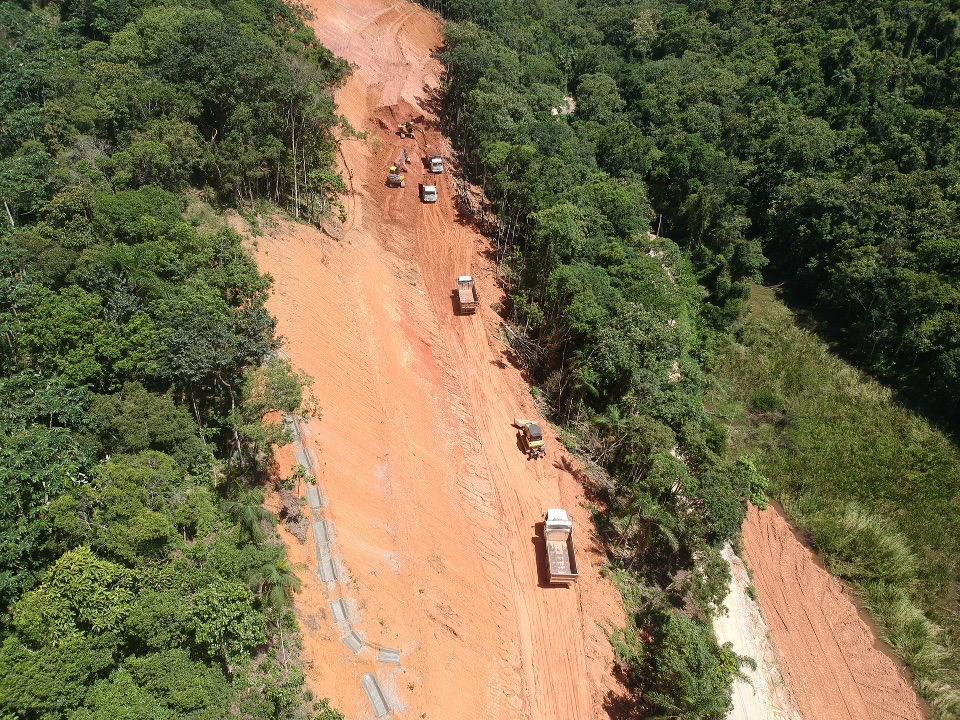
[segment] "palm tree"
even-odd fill
[[[246,491],[236,499],[225,500],[225,508],[237,524],[243,538],[253,543],[260,543],[264,538],[263,526],[272,522],[274,516],[262,506],[263,497],[259,491]]]
[[[250,587],[260,598],[265,607],[265,614],[276,623],[281,647],[281,659],[286,670],[287,664],[286,659],[287,655],[283,633],[283,622],[286,610],[292,600],[293,595],[301,589],[302,584],[290,563],[278,548],[265,563],[251,573],[248,579]]]
[[[287,558],[280,557],[279,553],[254,573],[256,587],[254,588],[266,607],[276,610],[281,610],[288,606],[294,594],[301,589],[301,582]]]
[[[619,534],[618,548],[623,552],[629,540],[636,539],[638,546],[630,558],[628,566],[632,567],[639,555],[646,551],[651,535],[658,535],[671,549],[675,553],[679,551],[680,543],[676,534],[677,520],[650,497],[645,495],[632,497],[620,518],[626,517],[626,522]]]

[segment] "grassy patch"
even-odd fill
[[[729,423],[733,452],[750,457],[770,483],[770,492],[783,502],[793,522],[808,531],[834,573],[853,584],[878,622],[886,638],[916,674],[916,685],[940,718],[960,718],[960,676],[958,672],[960,622],[957,610],[960,546],[960,451],[950,439],[921,417],[897,404],[890,391],[832,355],[820,338],[801,328],[789,310],[766,289],[755,289],[749,314],[739,325],[733,338],[720,339],[715,350],[707,405],[712,413]]]

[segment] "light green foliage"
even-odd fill
[[[177,716],[167,708],[157,703],[156,699],[143,689],[137,686],[128,672],[122,669],[115,672],[107,679],[95,683],[85,699],[84,707],[71,715],[72,720],[172,720]]]
[[[951,441],[922,418],[898,405],[889,391],[832,355],[822,341],[799,326],[790,312],[764,289],[755,290],[753,314],[737,327],[736,340],[720,344],[709,400],[711,408],[731,419],[734,449],[749,457],[754,471],[768,478],[772,495],[783,501],[792,521],[808,531],[833,572],[854,584],[894,648],[912,668],[920,690],[936,709],[936,718],[958,718],[960,682],[952,659],[956,652],[956,617],[943,603],[958,587],[957,480],[960,475],[960,453]]]
[[[267,638],[262,615],[255,610],[253,594],[240,584],[222,582],[202,589],[193,599],[192,622],[193,632],[197,642],[212,656],[222,660],[231,672],[236,663],[243,661],[253,649],[263,644]]]
[[[201,713],[208,718],[223,712],[228,693],[223,674],[215,667],[208,667],[191,659],[187,652],[176,649],[129,659],[125,664],[125,669],[136,683],[155,698],[161,698],[164,703],[177,713]]]
[[[331,707],[328,699],[324,699],[317,703],[316,702],[314,709],[315,715],[312,720],[344,720],[344,716],[342,714]]]
[[[286,444],[292,439],[283,421],[283,414],[292,414],[300,411],[304,402],[303,390],[312,382],[305,374],[294,372],[287,361],[272,358],[261,366],[248,369],[243,380],[237,406],[230,416],[229,421],[242,441],[244,452],[254,458],[266,453],[268,463],[272,458],[272,451],[275,446]],[[268,421],[267,415],[273,415],[276,419]]]
[[[87,634],[108,634],[119,630],[133,601],[132,576],[121,566],[96,558],[87,547],[64,554],[52,567],[45,581],[36,589],[26,594],[14,608],[14,626],[25,639],[37,645],[48,643],[54,646]]]

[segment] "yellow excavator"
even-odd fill
[[[513,424],[519,431],[519,437],[523,448],[529,459],[536,459],[544,457],[546,453],[544,439],[542,430],[538,423],[529,420],[519,419],[515,419]]]

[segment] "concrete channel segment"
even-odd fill
[[[379,684],[375,676],[369,672],[363,676],[362,684],[373,706],[375,715],[378,719],[383,718],[388,716],[390,712]]]
[[[320,510],[324,505],[324,499],[318,488],[315,484],[308,484],[306,490],[306,497],[308,505],[312,510]]]
[[[400,665],[400,652],[401,651],[387,648],[380,648],[378,655],[378,661],[382,663]]]
[[[302,426],[298,418],[286,415],[284,422],[294,439],[296,461],[309,473],[314,480],[306,485],[305,498],[313,518],[312,526],[317,562],[317,574],[325,584],[330,598],[330,605],[335,623],[341,631],[343,643],[355,654],[359,655],[366,646],[378,650],[377,661],[383,664],[400,665],[400,651],[366,643],[351,621],[347,600],[343,597],[332,599],[339,583],[339,578],[348,576],[342,558],[335,555],[332,548],[333,525],[322,513],[327,506],[326,498],[317,482],[312,457],[303,440]],[[373,706],[376,719],[384,718],[390,715],[390,710],[376,676],[367,672],[362,679],[363,688]]]

